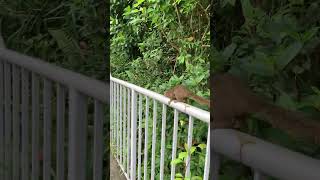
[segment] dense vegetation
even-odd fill
[[[27,54],[76,72],[104,81],[109,76],[107,63],[104,54],[104,50],[106,39],[104,26],[106,19],[105,15],[106,9],[106,3],[98,0],[73,0],[69,1],[61,0],[19,0],[15,1],[7,0],[0,0],[0,31],[5,41],[7,48],[15,50],[22,53]],[[88,124],[89,128],[88,147],[87,176],[90,180],[93,176],[92,141],[92,134],[93,116],[94,109],[92,99],[88,106]],[[53,135],[52,153],[53,157],[52,162],[52,175],[55,176],[55,151],[56,149],[54,141],[56,136],[55,121],[55,108],[52,113],[53,119]],[[104,177],[109,176],[104,169]],[[108,162],[104,161],[104,168]],[[40,142],[43,143],[42,136]],[[68,159],[67,154],[64,159]],[[108,155],[104,156],[107,160]],[[43,131],[41,127],[41,136]],[[105,135],[109,131],[105,131]]]
[[[130,0],[126,1],[114,1],[111,6],[111,72],[113,76],[133,83],[159,93],[161,93],[175,85],[179,84],[183,84],[199,95],[209,98],[209,89],[207,83],[209,76],[209,42],[210,44],[209,12],[210,8],[209,1],[191,0],[169,0],[165,1],[155,0]],[[195,120],[193,137],[194,141],[191,151],[192,152],[191,175],[195,180],[203,177],[207,124]],[[184,161],[187,151],[185,144],[187,139],[188,123],[188,118],[180,114],[179,119],[179,127],[177,159],[172,162],[177,164],[176,173],[176,178],[181,179],[185,173],[185,166]],[[171,157],[172,145],[173,119],[171,109],[167,117],[166,146],[165,166],[164,171],[165,175],[164,179],[170,179]],[[159,179],[160,159],[160,151],[161,117],[158,117],[157,132],[156,157],[156,179]],[[152,117],[149,120],[149,132],[152,132]],[[158,114],[161,114],[161,110],[158,105]],[[152,139],[152,133],[149,133],[149,140]],[[151,155],[151,142],[148,155]],[[150,173],[150,164],[148,172]],[[196,102],[194,105],[199,106]]]
[[[58,65],[90,76],[98,79],[105,80],[108,74],[106,70],[107,64],[104,55],[105,32],[104,27],[105,19],[104,14],[106,7],[102,2],[94,0],[74,0],[72,1],[58,0],[51,1],[47,0],[42,1],[38,0],[20,0],[16,1],[4,0],[0,0],[0,10],[1,30],[7,47],[29,55],[35,56],[47,61]]]
[[[319,29],[320,21],[320,2],[308,0],[281,0],[277,1],[259,0],[223,0],[216,1],[213,7],[214,13],[215,29],[215,33],[212,50],[212,71],[227,71],[237,75],[247,81],[255,92],[271,102],[286,108],[302,111],[312,116],[320,117],[320,70],[319,47],[320,37]],[[250,118],[244,131],[270,141],[317,158],[320,158],[319,146],[307,143],[299,139],[296,139],[277,129],[271,128],[269,124]],[[247,179],[250,174],[249,170],[229,162],[223,164],[222,179]]]

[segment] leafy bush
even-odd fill
[[[209,76],[209,5],[210,1],[188,0],[170,0],[166,1],[154,0],[131,0],[129,1],[113,1],[111,7],[111,72],[113,76],[152,90],[156,92],[161,93],[175,85],[180,84],[184,84],[197,94],[209,98],[209,89],[207,83]],[[202,176],[205,153],[203,146],[206,142],[207,124],[195,121],[194,139],[195,143],[193,149],[191,169],[192,176]],[[187,151],[183,142],[186,142],[187,138],[188,117],[180,116],[177,159],[172,162],[177,164],[176,173],[176,178],[178,179],[183,177],[185,169],[184,159]],[[173,114],[170,110],[167,116],[167,138],[166,142],[165,179],[170,179],[170,172],[171,150],[173,126]],[[160,156],[156,155],[156,179],[159,179]],[[161,128],[157,129],[157,151],[160,152],[160,140]],[[149,123],[150,127],[149,132],[152,132],[152,118]],[[160,118],[158,118],[158,127],[160,126]],[[161,114],[160,107],[157,114]],[[150,150],[149,154],[151,154],[151,145]]]
[[[319,36],[320,15],[317,13],[320,9],[320,3],[315,1],[307,0],[298,1],[294,0],[285,0],[273,1],[261,0],[257,1],[245,0],[221,0],[214,3],[216,36],[212,50],[212,71],[227,71],[237,75],[247,81],[255,92],[276,104],[289,109],[302,111],[312,116],[320,117],[319,100],[319,88],[320,84],[319,80],[320,76],[319,72]],[[317,158],[319,157],[319,146],[307,143],[289,136],[285,133],[253,118],[249,118],[246,129],[243,130],[257,136]],[[226,173],[224,171],[223,176],[227,179],[234,179],[242,177],[248,178],[245,172],[241,173]],[[230,167],[230,164],[225,166]]]

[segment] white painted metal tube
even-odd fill
[[[149,113],[149,101],[148,97],[146,97],[146,101],[145,116],[145,136],[144,153],[144,180],[147,180],[148,178],[147,168],[148,156],[148,129]]]
[[[239,132],[235,130],[229,129],[217,129],[213,131],[212,139],[214,150],[217,152],[227,156],[233,160],[240,161],[240,146],[239,135],[243,139],[254,142],[254,143],[247,144],[242,146],[241,155],[242,163],[248,166],[253,167],[257,170],[273,177],[285,180],[320,179],[320,160],[314,159],[300,153],[296,152],[290,150],[277,145],[272,144],[257,138],[244,133]]]
[[[142,179],[141,178],[141,157],[142,141],[142,99],[143,97],[140,93],[139,96],[139,116],[138,120],[139,118],[138,128],[139,132],[138,130],[138,180]]]
[[[190,115],[197,118],[198,119],[208,123],[210,122],[210,112],[191,106],[184,103],[178,102],[171,102],[170,105],[167,103],[171,100],[170,99],[162,95],[152,91],[146,89],[135,85],[110,76],[110,80],[125,86],[147,96],[151,97],[156,100],[163,104],[165,104],[176,109],[183,113]]]
[[[178,126],[178,119],[179,113],[177,109],[175,109],[174,112],[174,126],[173,131],[172,152],[172,161],[176,159],[177,146],[177,142]],[[174,180],[175,178],[175,164],[172,163],[171,166],[171,178],[169,179]]]
[[[109,99],[107,95],[109,90],[109,84],[105,83],[71,71],[62,68],[49,63],[43,61],[37,58],[32,57],[24,55],[9,49],[0,48],[0,58],[2,61],[17,65],[26,69],[32,72],[36,72],[38,74],[42,77],[43,76],[49,79],[69,87],[76,89],[82,93],[89,96],[99,100],[104,103],[109,103]]]
[[[192,146],[192,142],[193,126],[193,117],[191,116],[189,116],[188,134],[187,145],[188,150],[188,154],[186,160],[186,168],[185,177],[190,178],[191,178],[190,175],[190,167],[191,155],[191,151],[190,151]]]
[[[137,146],[136,148],[137,134],[137,93],[133,90],[132,89],[131,108],[131,145],[131,161],[130,178],[133,180],[137,179],[136,178],[136,152]]]
[[[164,160],[165,154],[165,145],[166,129],[166,120],[167,106],[164,104],[163,103],[162,110],[162,122],[161,139],[161,147],[160,164],[160,180],[163,180],[164,178],[164,162],[165,158]]]
[[[151,175],[150,179],[153,180],[155,179],[155,161],[156,145],[156,133],[157,117],[157,104],[156,100],[153,100],[153,123],[152,140],[152,148],[151,165]]]

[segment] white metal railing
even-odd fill
[[[111,77],[111,89],[110,93],[111,103],[111,139],[112,147],[115,147],[114,154],[127,179],[141,179],[142,175],[141,163],[142,123],[141,117],[142,107],[142,96],[146,96],[146,101],[145,106],[149,107],[149,98],[153,99],[153,121],[152,140],[151,177],[143,176],[145,180],[155,178],[155,146],[157,123],[156,111],[157,101],[162,104],[161,144],[160,161],[160,180],[170,178],[165,178],[164,169],[164,160],[166,141],[166,124],[169,120],[166,115],[168,106],[174,108],[174,120],[172,152],[172,159],[176,158],[178,123],[179,113],[187,114],[189,116],[188,135],[187,143],[189,148],[191,147],[194,121],[194,117],[208,124],[208,136],[210,131],[209,124],[210,116],[209,112],[181,103],[174,103],[168,105],[169,99],[159,94],[118,79]],[[252,178],[255,180],[264,180],[269,176],[281,179],[290,180],[297,180],[308,179],[313,180],[320,179],[320,160],[312,158],[302,154],[268,142],[244,133],[231,129],[217,129],[211,131],[210,138],[207,138],[206,158],[204,168],[203,179],[208,179],[209,171],[209,158],[211,163],[210,172],[210,180],[218,180],[221,160],[221,155],[244,164],[252,169]],[[148,164],[148,131],[145,131],[144,156],[144,164]],[[190,155],[186,159],[185,177],[190,176]],[[175,166],[171,165],[170,180],[174,180],[175,170]],[[145,165],[142,174],[149,175]],[[146,107],[145,117],[149,117],[149,111]],[[145,130],[148,129],[148,121],[145,121]],[[139,103],[137,106],[137,97],[139,93]],[[138,130],[138,140],[135,138]],[[212,146],[209,153],[210,143]],[[125,162],[123,156],[127,157]],[[123,143],[123,138],[127,140]],[[126,151],[122,151],[124,146]],[[138,148],[135,147],[138,142]],[[125,165],[126,162],[131,162]],[[127,150],[129,154],[125,153]]]
[[[109,103],[108,95],[109,84],[82,75],[56,66],[45,62],[39,59],[21,54],[12,50],[6,49],[1,43],[2,39],[0,35],[0,180],[18,179],[27,180],[50,179],[54,173],[56,179],[82,180],[87,179],[101,180],[103,176],[103,125],[106,118],[104,109]],[[88,124],[88,109],[89,105],[94,109],[93,116],[91,119],[94,124],[92,147],[87,147]],[[93,159],[92,167],[93,171],[91,175],[87,173],[88,162],[87,158]],[[52,148],[56,147],[56,156],[52,156]],[[43,161],[39,156],[41,152],[43,148]],[[68,128],[64,125],[67,121],[69,123]],[[56,122],[56,128],[52,127],[54,122]],[[56,142],[52,141],[54,136],[56,136]],[[53,167],[54,161],[56,167],[54,172]],[[68,160],[68,166],[65,165],[66,159]],[[68,149],[64,149],[67,143]],[[93,153],[88,153],[89,149]],[[43,127],[39,126],[43,123]]]
[[[165,173],[165,166],[166,137],[167,123],[172,122],[167,116],[167,108],[168,106],[174,109],[172,147],[171,160],[176,159],[177,151],[178,124],[179,114],[186,114],[189,118],[188,124],[187,149],[190,149],[192,145],[192,139],[194,119],[202,121],[208,125],[207,137],[209,137],[209,129],[210,112],[182,103],[176,102],[168,103],[170,99],[162,95],[124,81],[115,78],[110,76],[110,99],[111,104],[110,108],[111,116],[110,114],[111,138],[111,145],[114,149],[113,153],[127,179],[141,179],[143,175],[144,180],[151,179],[155,179],[157,170],[161,179],[168,179],[169,174]],[[157,103],[162,104],[161,125],[160,169],[156,169],[156,145],[158,120],[157,113]],[[149,107],[150,99],[153,100],[152,126],[151,155],[151,172],[148,172],[148,161],[149,131],[149,116],[150,118]],[[203,176],[204,180],[208,179],[209,171],[209,150],[210,144],[209,138],[207,138],[205,162],[203,165],[204,169]],[[189,152],[185,162],[185,177],[190,177],[190,166],[191,158]],[[176,172],[176,167],[173,162],[170,169],[170,179],[174,180]],[[145,117],[144,126],[144,132],[142,132],[143,124],[143,119],[142,114],[143,108]],[[142,145],[143,141],[142,133],[144,133],[144,152],[142,152]],[[145,98],[145,107],[144,109],[142,99]],[[142,153],[144,158],[142,164]]]

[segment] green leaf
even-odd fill
[[[202,150],[206,148],[206,144],[199,144],[198,147],[202,149],[200,150]]]
[[[196,148],[197,147],[193,146],[190,148],[190,154],[193,154],[195,152]]]
[[[183,120],[178,121],[180,122],[180,126],[183,126],[187,123]]]
[[[176,173],[175,176],[177,178],[183,178],[183,175],[180,173]]]
[[[279,70],[283,70],[298,54],[303,46],[300,42],[295,42],[289,46],[278,55],[276,63]]]
[[[313,86],[311,86],[311,88],[316,94],[320,95],[320,91],[317,87]]]
[[[204,179],[200,176],[194,176],[190,179],[193,180],[201,180]]]
[[[178,156],[179,159],[185,159],[188,155],[188,153],[186,152],[180,152]]]
[[[225,48],[222,54],[224,57],[225,58],[227,59],[231,57],[231,56],[234,52],[237,47],[238,46],[234,43],[231,43],[230,45]]]
[[[137,7],[145,1],[146,0],[137,0],[137,3],[136,3],[132,6]]]
[[[244,63],[242,66],[250,73],[257,74],[263,76],[272,76],[276,73],[275,72],[274,66],[272,61],[267,59],[258,59],[258,58],[254,60],[253,61]]]
[[[221,6],[222,8],[228,4],[232,5],[233,7],[235,4],[235,0],[221,0],[220,4],[221,2]]]
[[[185,61],[185,56],[181,55],[176,59],[178,60],[179,64],[183,64]]]
[[[311,38],[313,38],[317,33],[319,29],[319,27],[314,27],[304,33],[302,36],[302,41],[305,42],[311,40]]]
[[[172,164],[176,165],[181,163],[184,162],[180,159],[175,159],[171,161],[171,165]]]
[[[283,107],[293,110],[296,110],[297,106],[297,105],[287,93],[283,92],[281,92],[281,94],[277,101],[277,105],[278,104]]]
[[[303,5],[304,4],[304,0],[289,0],[290,3],[293,4]]]
[[[292,70],[295,74],[300,74],[304,72],[304,69],[297,65],[295,65]]]
[[[244,17],[245,17],[246,21],[251,20],[254,16],[254,9],[251,4],[250,1],[251,0],[241,0],[242,5],[242,9]]]

